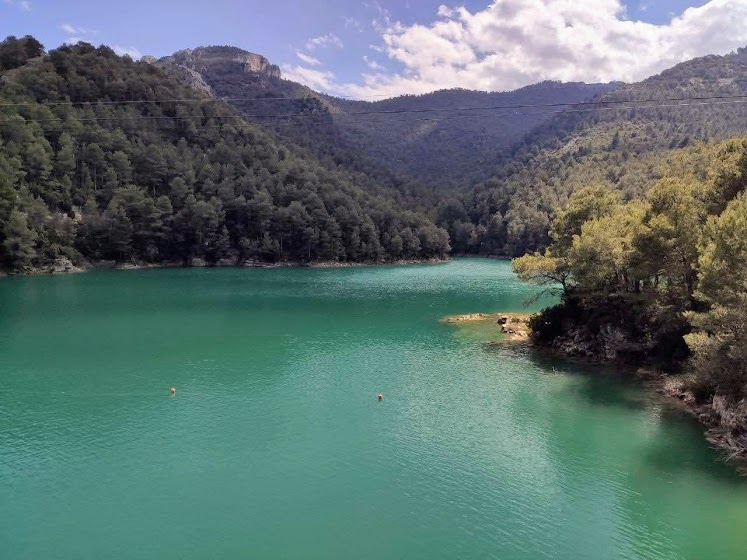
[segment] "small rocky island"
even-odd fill
[[[482,313],[472,313],[470,314],[455,315],[444,317],[443,322],[449,324],[478,323],[495,325],[496,334],[500,336],[496,342],[500,343],[509,342],[515,342],[530,343],[531,339],[530,335],[531,331],[529,324],[530,315],[525,313],[494,313],[490,314]]]

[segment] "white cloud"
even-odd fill
[[[370,22],[375,31],[380,33],[384,33],[388,30],[400,30],[404,28],[402,24],[393,20],[390,12],[386,9],[376,0],[374,0],[372,4],[369,5],[364,2],[364,6],[370,9],[372,8],[377,12],[377,16]]]
[[[68,35],[64,42],[68,44],[76,44],[79,42],[87,42],[91,43],[93,40],[89,37],[92,35],[96,35],[98,31],[67,23],[61,23],[57,27]]]
[[[331,72],[311,69],[300,66],[286,65],[282,66],[283,78],[302,83],[314,89],[325,92],[334,93],[341,93],[339,87],[336,83],[334,74]]]
[[[364,61],[369,68],[376,71],[381,71],[385,70],[385,67],[380,64],[376,61],[364,55],[363,58]]]
[[[483,90],[510,90],[547,79],[567,81],[605,82],[614,80],[637,81],[691,58],[708,54],[724,54],[747,44],[747,0],[710,0],[702,6],[690,8],[667,23],[660,25],[626,19],[624,6],[620,0],[494,0],[486,8],[472,12],[463,7],[440,6],[431,23],[407,25],[394,21],[380,5],[371,5],[380,13],[374,24],[381,37],[381,52],[403,69],[396,73],[377,71],[363,75],[360,84],[329,83],[336,91],[363,98],[410,93],[423,93],[439,89],[460,87]]]
[[[358,32],[362,32],[363,28],[361,22],[355,18],[351,17],[343,16],[345,28],[352,28]]]
[[[4,3],[18,8],[26,12],[32,12],[32,5],[30,0],[4,0]]]
[[[58,26],[61,30],[70,35],[79,35],[96,34],[97,32],[96,30],[88,29],[83,27],[77,26],[67,23],[63,23]]]
[[[312,66],[317,66],[322,63],[316,58],[310,55],[304,53],[300,51],[296,51],[296,55],[299,59],[308,64]]]
[[[122,47],[117,45],[113,45],[112,48],[117,55],[122,56],[128,56],[134,60],[139,60],[143,55],[137,48],[133,47]]]
[[[333,33],[330,33],[312,38],[306,43],[306,50],[311,51],[315,50],[317,48],[321,48],[330,46],[340,48],[344,47],[342,41],[338,36]]]

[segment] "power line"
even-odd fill
[[[721,96],[688,98],[692,100],[703,100],[691,103],[678,103],[686,98],[668,100],[676,102],[648,105],[632,105],[638,102],[623,102],[626,106],[567,108],[587,104],[553,104],[514,106],[498,106],[470,108],[403,110],[393,111],[369,111],[327,114],[296,113],[283,115],[251,114],[221,115],[197,115],[177,116],[155,115],[124,115],[109,117],[86,117],[75,119],[79,122],[130,121],[164,120],[175,121],[196,120],[267,119],[330,118],[383,115],[420,114],[434,112],[456,113],[461,112],[500,110],[518,108],[565,107],[561,109],[542,111],[504,113],[493,116],[498,118],[539,115],[544,114],[578,113],[582,112],[639,110],[747,103],[747,95],[739,96]],[[484,115],[453,115],[421,120],[444,120],[452,118],[484,118]],[[24,123],[58,122],[63,120],[59,117],[40,119],[24,119]],[[2,119],[0,124],[14,122],[12,119]],[[317,125],[327,125],[331,122],[311,123]]]
[[[521,116],[525,116],[543,114],[555,114],[579,112],[610,111],[638,110],[645,109],[670,108],[730,104],[735,103],[747,103],[747,96],[741,96],[732,100],[728,100],[709,102],[685,103],[674,103],[654,105],[647,105],[639,106],[631,105],[623,107],[602,107],[575,109],[566,109],[543,111],[525,112],[505,113],[496,116],[500,117]],[[372,115],[379,114],[391,114],[393,113],[375,112],[367,113],[343,113],[335,116],[344,116],[360,114]],[[484,115],[458,115],[453,118],[484,118]],[[426,120],[442,120],[451,117],[442,117],[438,119],[423,119]],[[402,111],[405,112],[426,112],[424,111]],[[478,108],[487,110],[492,108],[484,107],[486,108]],[[454,111],[466,110],[464,109],[458,109]],[[297,116],[305,116],[303,113]]]
[[[84,106],[107,105],[124,105],[147,104],[176,103],[212,103],[232,101],[279,101],[283,100],[287,101],[306,100],[318,100],[317,98],[310,96],[308,97],[296,97],[298,98],[286,97],[252,98],[248,99],[242,98],[211,98],[199,99],[191,98],[181,99],[177,98],[173,99],[151,100],[128,100],[112,101],[108,100],[98,101],[62,101],[38,102],[0,103],[0,108],[4,107],[41,106]]]
[[[382,103],[389,100],[407,99],[421,97],[414,95],[403,95],[394,97],[387,95],[375,95],[370,97],[376,97],[385,98],[380,101],[370,101],[358,99],[351,96],[334,96],[318,93],[318,96],[310,95],[303,97],[257,97],[251,98],[241,97],[237,98],[229,97],[189,98],[158,99],[150,100],[125,100],[113,101],[109,100],[99,101],[64,101],[32,102],[0,103],[0,107],[14,107],[39,105],[52,106],[76,106],[102,104],[107,105],[125,104],[170,103],[205,103],[251,101],[296,101],[315,100],[320,101],[341,100],[353,103]]]
[[[747,95],[735,95],[731,96],[705,96],[697,97],[665,98],[646,100],[623,100],[593,101],[573,103],[565,103],[559,102],[555,103],[535,104],[500,105],[480,107],[440,108],[406,109],[398,109],[379,111],[361,111],[357,112],[339,113],[343,115],[396,114],[406,113],[449,112],[487,110],[503,110],[560,107],[580,107],[594,105],[615,105],[639,103],[678,102],[714,100],[747,100]],[[595,109],[603,109],[607,107],[598,107]]]
[[[634,100],[604,100],[573,102],[563,102],[531,104],[496,105],[477,107],[470,106],[466,107],[441,108],[433,107],[426,108],[396,109],[373,111],[357,111],[334,113],[356,115],[443,112],[487,110],[503,110],[533,108],[568,107],[577,107],[603,105],[605,106],[638,103],[680,102],[714,100],[747,99],[747,94],[739,95],[718,95],[683,97],[654,98]],[[183,103],[252,102],[277,101],[304,101],[315,100],[320,101],[315,96],[302,97],[233,98],[229,97],[198,99],[183,99],[141,100],[103,101],[85,101],[77,102],[69,101],[0,103],[0,107],[45,106],[70,106],[121,105]]]

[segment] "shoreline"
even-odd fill
[[[485,255],[481,254],[461,253],[454,253],[450,255],[453,258],[480,258],[493,260],[504,261],[509,261],[513,260],[513,257],[506,256],[502,255]]]
[[[648,383],[676,407],[686,412],[706,428],[704,434],[705,440],[725,454],[724,460],[728,463],[733,461],[739,474],[747,477],[747,433],[745,433],[745,418],[747,418],[747,403],[743,403],[736,406],[730,405],[723,397],[715,396],[710,402],[702,404],[697,403],[693,394],[685,389],[686,375],[669,376],[664,374],[658,374],[654,380],[643,379],[644,383]]]
[[[501,335],[498,340],[486,342],[486,346],[504,346],[517,344],[547,355],[593,367],[607,367],[618,368],[632,375],[646,389],[654,392],[670,406],[686,413],[698,421],[704,428],[703,434],[706,441],[720,452],[725,463],[731,464],[741,476],[747,476],[747,435],[744,424],[747,417],[747,402],[737,406],[731,406],[722,398],[716,397],[710,402],[698,405],[693,394],[685,389],[686,375],[668,375],[661,372],[644,368],[627,368],[616,363],[565,355],[560,349],[536,345],[532,340],[529,322],[532,314],[524,313],[498,313],[473,313],[447,316],[440,320],[445,324],[456,325],[474,323],[493,323],[496,327],[496,335]]]
[[[225,261],[210,265],[196,258],[190,266],[177,262],[147,263],[117,263],[110,261],[89,262],[79,266],[74,264],[68,259],[61,259],[48,267],[34,269],[23,272],[14,272],[0,271],[0,278],[20,276],[52,276],[82,273],[99,270],[137,270],[179,268],[261,268],[265,269],[286,268],[313,268],[322,269],[385,266],[432,265],[449,263],[453,260],[449,257],[441,259],[436,258],[426,259],[399,259],[395,261],[367,261],[355,262],[321,261],[304,262],[294,261],[269,262],[257,261],[247,261],[242,264]]]

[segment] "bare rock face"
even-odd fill
[[[208,85],[200,73],[188,67],[179,65],[178,67],[182,72],[182,76],[192,88],[208,96],[214,96],[213,90],[209,84]]]
[[[158,67],[166,73],[184,83],[193,89],[208,97],[215,97],[215,94],[211,86],[206,82],[201,74],[191,68],[175,63],[171,56],[160,60],[153,59],[145,61]]]
[[[272,78],[281,79],[281,73],[279,67],[270,63],[266,58],[260,55],[248,52],[236,47],[220,46],[211,46],[184,50],[176,52],[172,56],[161,59],[161,62],[171,62],[189,69],[200,74],[208,72],[212,74],[225,74],[248,73],[261,74]]]
[[[83,272],[84,269],[73,264],[69,258],[65,257],[58,257],[55,261],[49,268],[49,273],[54,274],[59,274],[75,272]]]

